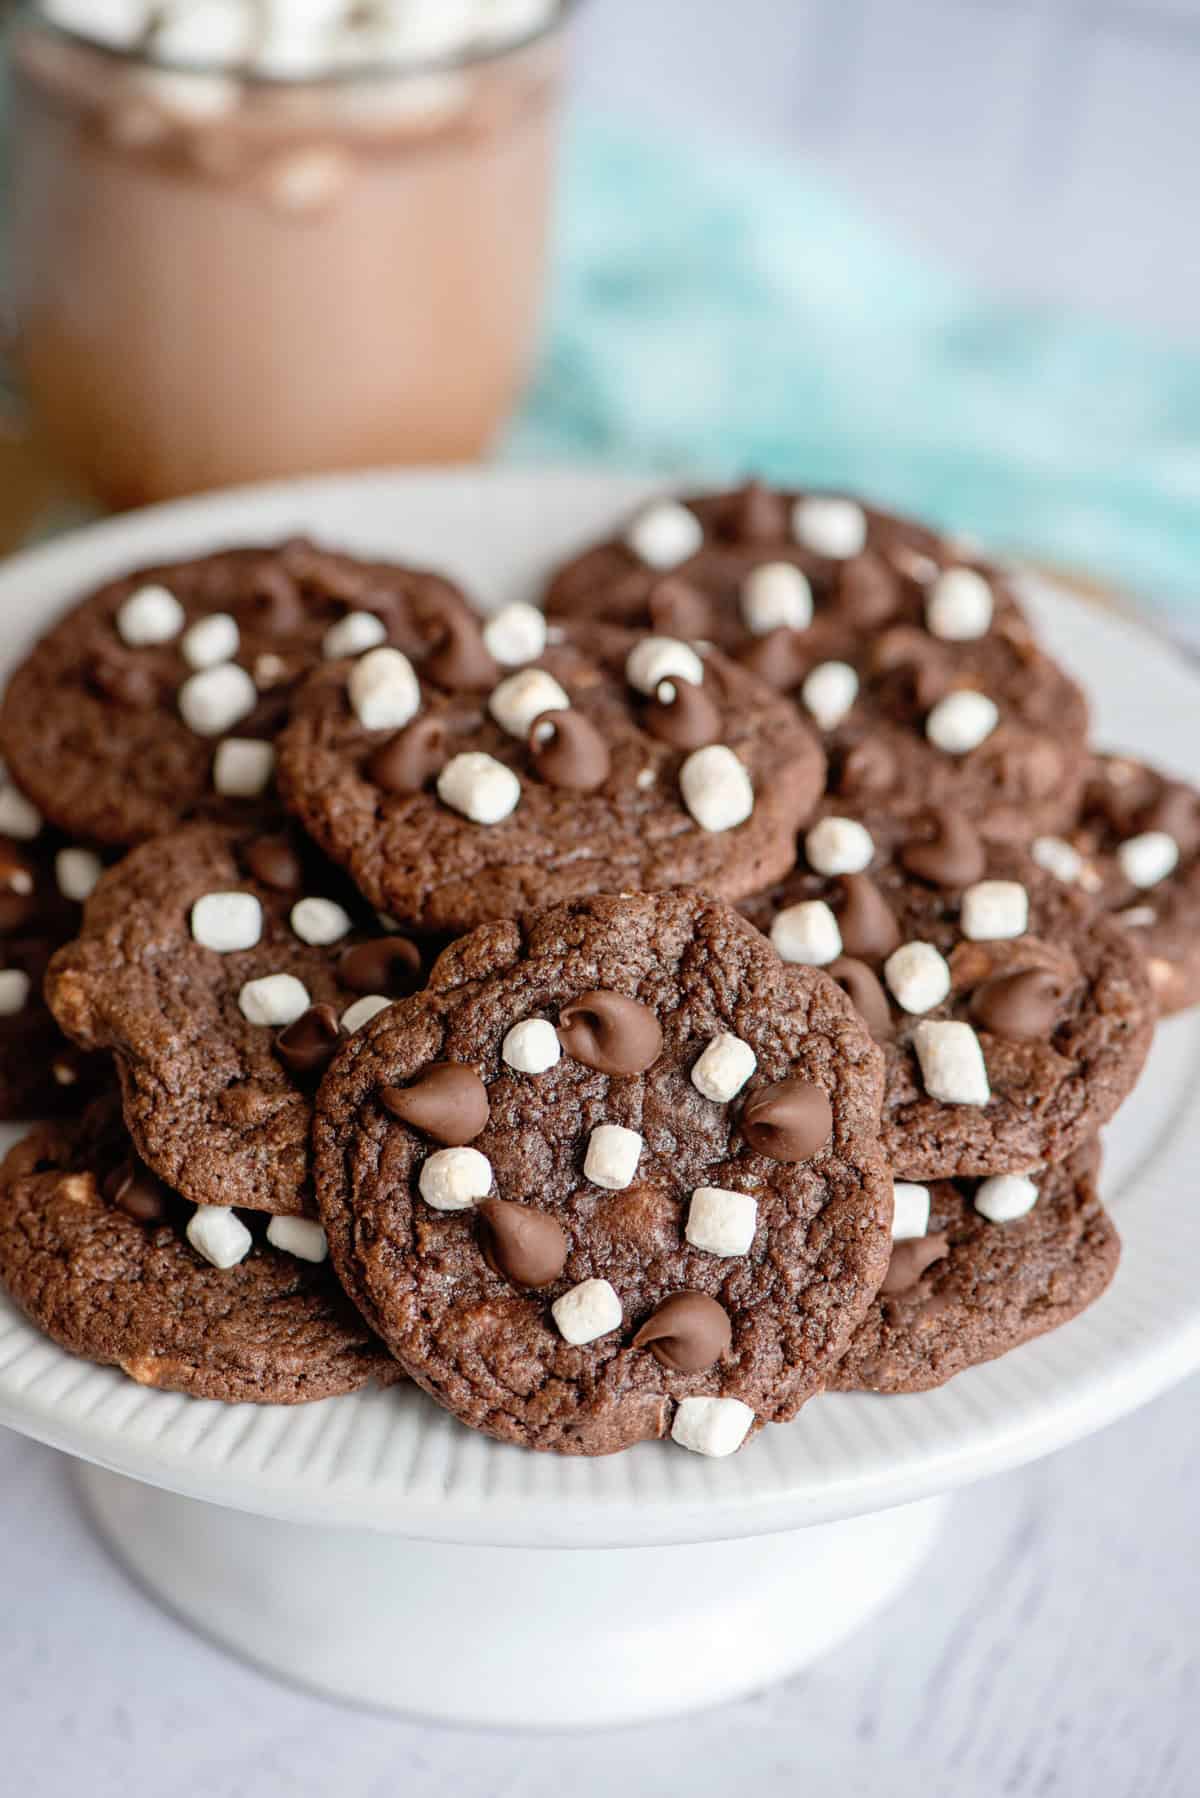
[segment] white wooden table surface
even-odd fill
[[[106,1556],[80,1513],[67,1464],[55,1454],[0,1431],[0,1790],[25,1798],[476,1798],[674,1798],[745,1793],[748,1798],[1044,1798],[1193,1798],[1200,1787],[1200,1557],[1196,1556],[1200,1381],[1194,1381],[1108,1432],[1036,1466],[989,1482],[956,1500],[941,1547],[925,1574],[875,1625],[804,1676],[735,1706],[667,1725],[584,1737],[458,1732],[342,1710],[276,1685],[212,1647],[156,1608]],[[470,1593],[449,1595],[470,1628]]]

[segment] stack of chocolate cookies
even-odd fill
[[[1098,1133],[1137,1081],[1158,1015],[1200,998],[1200,794],[1137,763],[1091,752],[1085,696],[1041,648],[1006,575],[963,546],[846,498],[751,485],[730,493],[656,502],[549,578],[543,607],[519,602],[485,618],[450,580],[294,542],[137,571],[82,600],[43,638],[11,679],[0,716],[0,1114],[45,1115],[0,1168],[0,1280],[30,1318],[64,1347],[153,1386],[233,1401],[300,1402],[408,1377],[471,1428],[535,1449],[602,1455],[655,1436],[719,1457],[825,1390],[918,1391],[1068,1320],[1103,1292],[1120,1249],[1097,1194]]]

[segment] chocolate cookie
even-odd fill
[[[29,1319],[68,1352],[120,1369],[140,1384],[228,1402],[295,1404],[356,1390],[374,1374],[390,1379],[394,1365],[341,1292],[326,1262],[319,1224],[277,1219],[269,1226],[272,1237],[289,1225],[296,1254],[277,1246],[267,1237],[265,1220],[243,1221],[231,1210],[216,1215],[217,1236],[206,1230],[214,1215],[198,1213],[168,1191],[134,1158],[115,1093],[93,1101],[80,1119],[37,1126],[0,1165],[0,1280]]]
[[[695,893],[590,898],[548,911],[523,930],[511,922],[484,926],[443,953],[425,990],[374,1019],[340,1054],[321,1087],[314,1138],[319,1200],[334,1262],[356,1301],[412,1378],[468,1424],[500,1439],[560,1453],[605,1454],[666,1433],[707,1455],[732,1453],[756,1424],[790,1418],[824,1382],[874,1295],[890,1254],[891,1184],[875,1144],[883,1061],[843,993],[817,971],[785,967],[730,907]]]
[[[1200,1001],[1200,791],[1126,756],[1101,755],[1094,757],[1078,821],[1060,837],[1039,837],[1031,847],[1035,861],[1061,880],[1082,890],[1128,931],[1145,956],[1160,1015],[1167,1015]]]
[[[526,916],[545,906],[595,892],[693,885],[733,899],[777,877],[791,862],[793,834],[818,799],[825,766],[818,743],[788,702],[715,650],[702,656],[682,641],[582,627],[501,680],[484,662],[421,680],[404,657],[382,652],[318,671],[301,690],[279,744],[280,785],[287,805],[375,905],[414,927],[458,931],[495,918]]]
[[[1120,1253],[1118,1234],[1097,1197],[1099,1144],[1087,1142],[1065,1163],[979,1182],[961,1181],[898,1188],[896,1198],[897,1238],[884,1285],[828,1383],[831,1390],[869,1389],[887,1394],[937,1388],[965,1368],[991,1359],[1072,1319],[1100,1297],[1115,1273]]]
[[[86,1049],[108,1048],[116,1053],[128,1125],[143,1157],[160,1177],[194,1204],[296,1214],[312,1208],[309,1138],[314,1088],[342,1036],[423,978],[419,949],[408,938],[383,934],[338,874],[299,835],[259,837],[219,825],[193,824],[137,849],[104,878],[88,903],[80,938],[54,957],[47,981],[48,1000],[64,1030]]]
[[[830,789],[851,804],[873,803],[909,814],[931,803],[959,804],[994,840],[1018,839],[1068,822],[1083,786],[1088,708],[1080,690],[1038,649],[1005,575],[950,540],[846,497],[774,491],[753,482],[737,492],[649,504],[621,537],[585,552],[551,579],[546,609],[557,618],[590,618],[715,642],[795,700],[824,733],[830,757]]]
[[[908,1180],[1006,1173],[1066,1157],[1108,1120],[1137,1080],[1153,1034],[1154,1005],[1144,967],[1127,931],[1100,915],[1084,894],[1066,888],[1015,848],[985,845],[971,823],[957,812],[935,812],[911,826],[880,813],[869,822],[832,815],[827,801],[824,816],[802,837],[800,865],[782,886],[742,907],[787,960],[827,967],[852,996],[886,1052],[887,1080],[881,1139],[896,1176]]]
[[[40,816],[16,789],[0,780],[0,1120],[55,1114],[65,1106],[76,1108],[104,1071],[104,1058],[84,1055],[64,1037],[43,999],[43,981],[51,955],[78,930],[84,899],[102,870],[96,852],[71,844],[43,826]]]
[[[274,812],[272,739],[286,714],[289,690],[325,656],[352,654],[387,641],[415,656],[440,647],[469,610],[458,589],[438,577],[386,564],[361,562],[297,540],[276,549],[240,549],[139,571],[110,582],[69,611],[41,640],[12,677],[0,710],[2,750],[18,783],[48,819],[71,835],[102,844],[127,845],[160,834],[196,812],[251,824]]]

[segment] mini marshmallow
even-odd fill
[[[257,897],[244,891],[206,893],[194,902],[191,911],[191,932],[194,939],[202,946],[221,953],[245,950],[255,946],[261,939],[263,923],[262,907]]]
[[[266,791],[275,773],[275,748],[269,741],[230,737],[218,744],[213,761],[213,783],[215,791],[227,797],[242,798],[257,797]]]
[[[225,662],[193,674],[181,686],[178,696],[179,709],[184,721],[194,733],[204,736],[223,735],[252,712],[257,703],[258,693],[251,676],[237,663]]]
[[[631,522],[625,537],[626,546],[644,563],[655,570],[663,571],[676,567],[696,554],[702,546],[704,538],[703,528],[694,514],[678,502],[663,499],[648,506]]]
[[[980,746],[991,734],[999,720],[999,709],[989,697],[974,690],[962,690],[949,694],[934,705],[926,719],[926,739],[948,754],[963,755]]]
[[[359,655],[386,642],[387,630],[381,619],[373,613],[353,610],[326,630],[322,642],[322,656],[328,660],[335,660]]]
[[[703,685],[704,669],[700,656],[690,645],[678,639],[649,635],[641,639],[628,654],[625,666],[626,681],[637,691],[648,697],[654,697],[663,680],[681,680],[696,686]]]
[[[963,1021],[925,1021],[914,1029],[913,1042],[928,1095],[945,1103],[986,1105],[991,1097],[987,1071],[981,1046],[973,1028]]]
[[[931,1203],[929,1188],[916,1183],[893,1182],[894,1210],[892,1232],[892,1241],[904,1241],[924,1237],[928,1231]]]
[[[18,789],[11,785],[0,786],[0,834],[22,841],[30,841],[38,835],[43,827],[43,816]]]
[[[726,746],[715,744],[693,751],[684,761],[679,774],[680,789],[687,810],[704,831],[716,833],[735,828],[747,820],[754,812],[754,790],[749,774],[734,752]]]
[[[131,49],[139,42],[146,28],[148,8],[146,0],[40,0],[40,10],[54,23],[89,39],[119,49]]]
[[[816,872],[830,876],[862,872],[869,866],[875,851],[874,842],[868,830],[857,820],[831,816],[821,820],[808,831],[805,840],[805,853],[810,866]]]
[[[485,647],[496,662],[505,667],[518,667],[538,659],[544,651],[547,641],[547,625],[544,615],[538,608],[523,602],[516,602],[502,608],[489,619],[482,630]]]
[[[180,646],[184,659],[193,670],[202,670],[233,659],[237,655],[240,645],[240,634],[236,621],[230,614],[217,612],[200,619],[185,631]]]
[[[784,909],[774,918],[769,939],[783,961],[802,965],[826,966],[842,955],[843,945],[837,919],[826,901],[815,900],[801,902]]]
[[[933,582],[926,601],[926,626],[930,634],[942,640],[953,642],[976,640],[986,635],[992,624],[994,604],[991,586],[983,576],[973,569],[960,567],[946,570]]]
[[[1157,913],[1152,905],[1140,905],[1127,908],[1110,915],[1113,921],[1129,928],[1147,928],[1157,923]]]
[[[904,1010],[915,1015],[924,1013],[941,1003],[948,996],[951,986],[951,974],[948,962],[933,945],[918,941],[911,941],[900,946],[890,955],[884,965],[884,976],[890,991]]]
[[[392,999],[383,995],[365,995],[351,1004],[343,1013],[340,1020],[341,1027],[349,1036],[354,1034],[380,1012],[393,1003]]]
[[[1156,830],[1140,834],[1121,843],[1117,851],[1117,860],[1122,874],[1131,884],[1141,889],[1148,889],[1173,873],[1179,862],[1179,849],[1177,841],[1167,832]]]
[[[487,1196],[492,1186],[492,1170],[489,1159],[472,1147],[453,1147],[437,1151],[430,1155],[421,1167],[418,1184],[421,1195],[432,1208],[441,1211],[457,1211],[469,1209],[478,1200]]]
[[[963,935],[970,941],[1010,940],[1026,934],[1029,922],[1029,899],[1025,887],[1019,882],[1003,880],[985,880],[968,887],[962,895],[960,922]]]
[[[477,824],[492,824],[500,822],[515,810],[520,800],[521,786],[516,774],[494,758],[482,752],[465,752],[451,758],[438,776],[437,791],[442,802]]]
[[[557,1064],[561,1056],[561,1044],[553,1024],[543,1018],[531,1018],[517,1023],[505,1035],[501,1050],[503,1061],[516,1071],[533,1075],[544,1073]]]
[[[186,1236],[193,1249],[214,1267],[226,1272],[243,1261],[253,1247],[253,1239],[249,1230],[233,1210],[216,1207],[201,1206],[196,1208],[187,1226]]]
[[[420,709],[421,699],[419,682],[409,659],[399,650],[388,647],[376,647],[363,654],[350,671],[347,688],[351,705],[361,724],[368,730],[398,730],[411,721]]]
[[[712,1458],[723,1458],[733,1454],[742,1446],[755,1420],[755,1411],[741,1400],[722,1397],[691,1396],[681,1400],[677,1406],[671,1432],[673,1441],[688,1450]]]
[[[321,1263],[328,1258],[328,1245],[326,1232],[320,1223],[314,1220],[296,1216],[276,1216],[271,1218],[266,1234],[268,1242],[278,1249],[295,1257],[313,1263]]]
[[[525,668],[503,679],[491,693],[487,706],[493,719],[510,735],[522,741],[526,739],[535,720],[544,713],[570,710],[570,698],[556,679],[544,670],[536,668]]]
[[[29,975],[22,970],[13,968],[0,971],[0,1016],[14,1016],[25,1008],[31,985]]]
[[[1050,836],[1041,836],[1033,840],[1030,850],[1031,857],[1037,866],[1049,873],[1065,884],[1074,884],[1080,879],[1084,865],[1084,858],[1074,846],[1062,838]]]
[[[788,562],[770,562],[754,568],[743,581],[740,599],[742,617],[747,629],[754,635],[765,635],[778,628],[805,630],[812,623],[813,605],[810,584],[801,570]]]
[[[178,600],[165,586],[147,585],[133,592],[123,602],[116,613],[116,628],[123,641],[131,647],[157,645],[172,641],[184,627],[186,615]]]
[[[854,705],[859,689],[858,675],[851,665],[840,661],[829,661],[816,665],[804,679],[800,690],[802,701],[821,729],[831,730],[844,719]]]
[[[320,897],[306,897],[296,903],[292,910],[290,920],[292,929],[302,941],[315,946],[327,946],[338,941],[348,933],[352,926],[352,919],[345,909],[335,901]]]
[[[981,1183],[975,1194],[974,1205],[976,1212],[991,1222],[998,1224],[1016,1220],[1031,1211],[1039,1197],[1038,1189],[1034,1182],[1025,1175],[1009,1174],[988,1178]]]
[[[833,559],[848,559],[861,553],[867,541],[867,518],[860,505],[846,498],[835,496],[810,496],[796,501],[792,516],[792,529],[797,541],[815,553]]]
[[[209,68],[239,64],[247,60],[253,51],[255,40],[255,15],[243,0],[191,0],[191,4],[177,4],[170,7],[155,27],[152,44],[155,55],[168,62]]]
[[[727,1103],[737,1095],[756,1070],[758,1058],[750,1045],[733,1033],[723,1032],[712,1038],[692,1068],[691,1079],[693,1086],[703,1097],[718,1103]]]
[[[238,1002],[243,1015],[253,1024],[281,1028],[295,1021],[310,1007],[311,999],[302,982],[291,974],[274,974],[261,977],[243,984]]]
[[[619,1125],[605,1124],[591,1130],[584,1165],[584,1175],[594,1184],[614,1191],[625,1190],[633,1181],[643,1147],[643,1138],[636,1132]]]
[[[757,1224],[757,1201],[750,1195],[714,1187],[701,1187],[694,1190],[691,1196],[685,1230],[686,1239],[693,1246],[720,1258],[745,1254],[751,1248]]]
[[[81,904],[89,898],[103,872],[103,865],[96,852],[78,847],[67,847],[58,851],[55,858],[56,879],[60,892],[66,899]]]
[[[254,663],[254,677],[257,687],[267,690],[287,678],[288,666],[285,660],[275,652],[264,652],[257,656]]]
[[[582,1346],[618,1328],[622,1321],[622,1307],[615,1290],[606,1279],[589,1279],[570,1289],[551,1305],[551,1312],[562,1338],[572,1346]]]

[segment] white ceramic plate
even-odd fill
[[[297,1521],[371,1527],[427,1539],[522,1546],[632,1545],[736,1538],[873,1511],[947,1489],[1054,1449],[1115,1419],[1200,1365],[1200,1112],[1193,1098],[1200,1075],[1200,1013],[1163,1027],[1142,1085],[1109,1132],[1104,1190],[1126,1244],[1121,1268],[1110,1294],[1076,1323],[930,1394],[892,1399],[842,1395],[814,1401],[792,1425],[768,1428],[743,1455],[713,1463],[661,1442],[604,1460],[560,1459],[501,1446],[468,1431],[415,1391],[372,1392],[298,1409],[229,1407],[151,1391],[59,1352],[0,1299],[0,1422],[90,1461],[195,1498]],[[594,474],[468,471],[339,478],[191,501],[100,525],[19,557],[0,572],[0,658],[6,666],[64,603],[108,575],[143,561],[306,531],[348,548],[432,563],[458,576],[487,604],[534,594],[548,565],[617,520],[646,490],[645,483]],[[1049,643],[1093,694],[1098,739],[1195,775],[1200,680],[1177,654],[1138,629],[1044,586],[1032,588],[1029,600]]]

